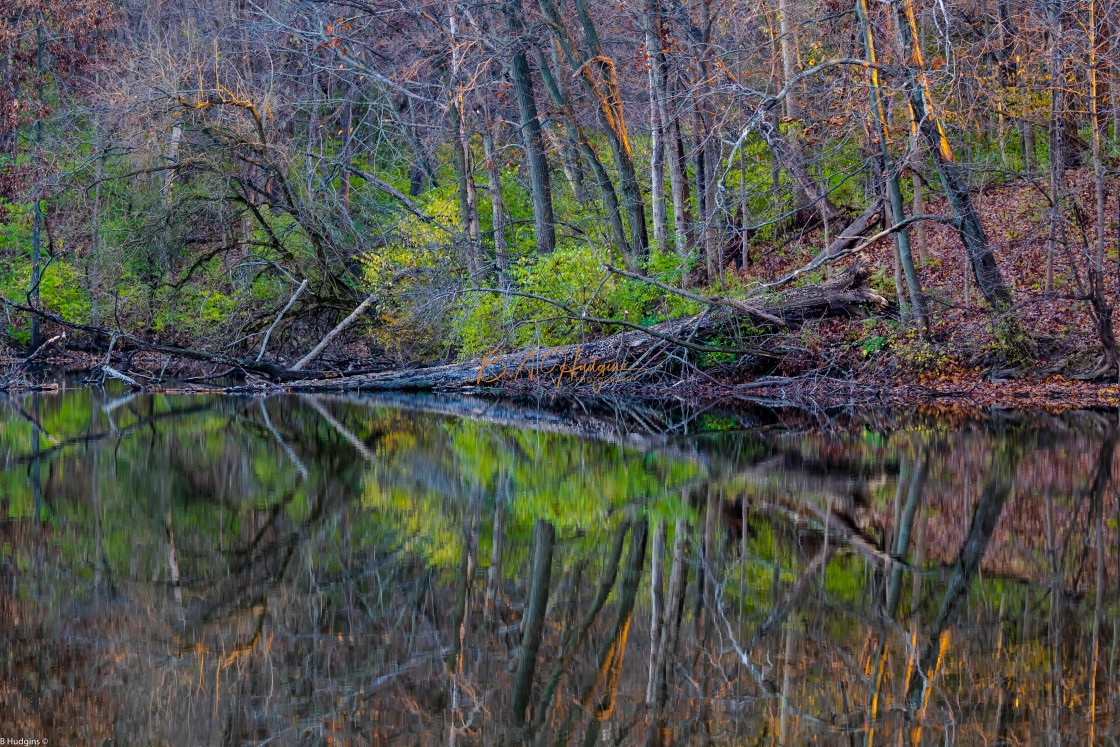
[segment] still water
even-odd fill
[[[1116,744],[1119,737],[1120,503],[1114,479],[1119,427],[1115,413],[1023,418],[1005,414],[962,424],[929,419],[826,426],[763,424],[753,417],[636,411],[567,417],[460,399],[256,398],[141,395],[78,389],[58,394],[11,395],[0,402],[0,735],[61,745],[658,744]]]

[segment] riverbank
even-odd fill
[[[823,240],[820,229],[785,238],[780,245],[754,247],[734,282],[743,287],[746,300],[726,299],[715,286],[691,294],[709,304],[703,313],[644,328],[632,324],[613,335],[548,349],[496,351],[477,360],[424,365],[381,357],[364,344],[360,323],[326,347],[314,370],[294,371],[297,355],[267,356],[207,350],[206,340],[179,340],[193,350],[119,333],[95,335],[90,329],[46,317],[43,328],[58,338],[28,358],[26,351],[0,354],[0,389],[50,386],[52,369],[88,370],[93,382],[115,377],[136,389],[172,391],[472,391],[517,398],[592,397],[684,402],[703,407],[718,403],[753,402],[770,406],[818,408],[881,407],[952,412],[998,407],[1054,412],[1120,406],[1116,373],[1101,369],[1101,346],[1088,302],[1078,292],[1078,257],[1069,251],[1048,251],[1044,235],[1030,231],[1034,194],[1031,187],[1002,186],[977,194],[985,231],[999,249],[1000,269],[1015,292],[1016,305],[1010,312],[1025,338],[1011,345],[992,331],[999,326],[981,300],[953,227],[937,223],[927,225],[918,268],[931,305],[931,327],[925,336],[902,320],[893,281],[884,271],[892,265],[892,244],[886,237],[859,251],[856,265],[822,267],[808,283],[795,283],[776,294],[751,289],[751,278],[786,276],[800,268]],[[1111,272],[1104,281],[1106,297],[1120,297],[1120,278]],[[1083,200],[1089,179],[1078,176],[1073,194]],[[933,199],[928,209],[945,213],[949,208]]]

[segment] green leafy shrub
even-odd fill
[[[607,273],[601,268],[606,259],[585,245],[561,248],[546,256],[531,255],[515,263],[509,272],[516,294],[469,294],[461,303],[454,326],[457,331],[454,340],[462,358],[468,359],[496,349],[511,349],[534,346],[550,346],[574,343],[589,335],[618,331],[591,320],[618,319],[645,326],[698,310],[695,303],[650,284]],[[655,253],[650,259],[647,271],[650,276],[667,283],[679,281],[679,259],[676,255]]]

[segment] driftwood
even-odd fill
[[[39,347],[29,354],[26,358],[0,378],[0,391],[7,391],[13,387],[17,376],[30,364],[38,357],[60,340],[65,338],[65,333],[63,333],[52,337],[44,342]]]
[[[766,300],[755,299],[753,304],[745,304],[746,314],[735,304],[713,303],[709,309],[691,317],[660,323],[646,330],[628,330],[592,342],[490,355],[464,363],[328,379],[311,379],[288,384],[291,391],[422,391],[498,387],[525,380],[589,385],[595,390],[606,384],[634,382],[652,371],[660,360],[672,357],[686,347],[699,348],[694,342],[734,333],[738,321],[748,315],[753,325],[760,325],[762,314],[776,318],[786,327],[793,327],[811,318],[856,313],[867,307],[886,307],[886,301],[866,286],[868,273],[855,264],[827,283],[788,290]],[[739,360],[745,367],[760,367],[779,355],[761,348],[743,348],[749,352]]]
[[[369,296],[344,319],[337,325],[307,354],[292,366],[289,370],[295,372],[303,370],[307,364],[317,358],[328,345],[358,319],[374,301],[377,295],[376,293]]]

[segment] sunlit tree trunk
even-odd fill
[[[867,0],[858,0],[857,8],[866,57],[869,64],[868,73],[871,101],[871,114],[878,144],[878,151],[890,209],[891,225],[897,225],[905,221],[904,206],[898,169],[890,152],[889,141],[889,129],[878,67],[879,63],[872,31]],[[925,297],[913,261],[908,227],[894,232],[896,266],[900,267],[906,282],[912,316],[920,332],[924,335],[929,335],[930,324]]]
[[[580,126],[571,110],[563,91],[550,69],[547,60],[538,48],[538,63],[544,83],[554,106],[562,112],[569,126],[571,137],[575,139],[586,162],[593,172],[607,218],[613,242],[629,266],[632,262],[633,256],[628,250],[629,244],[614,183],[599,158],[590,139]],[[630,269],[640,269],[635,266]]]
[[[997,265],[972,201],[965,176],[954,155],[945,133],[944,124],[936,113],[926,79],[913,0],[903,0],[902,36],[909,55],[907,75],[912,117],[919,134],[927,143],[940,177],[963,244],[968,254],[979,288],[995,312],[1001,314],[1010,311],[1012,296]]]
[[[540,6],[558,43],[574,73],[582,82],[586,95],[596,102],[596,115],[612,151],[619,178],[620,190],[630,232],[629,237],[618,246],[630,268],[640,267],[648,252],[649,243],[644,215],[644,204],[633,163],[633,158],[623,112],[622,100],[615,63],[603,51],[596,28],[584,0],[574,0],[590,58],[577,51],[568,33],[555,0],[539,0]]]

